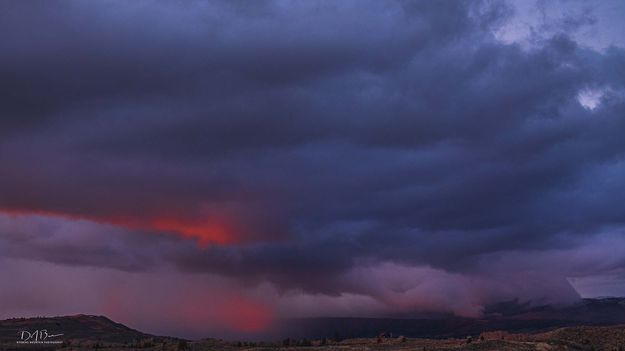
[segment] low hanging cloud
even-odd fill
[[[273,317],[314,315],[389,315],[420,311],[440,311],[475,317],[490,303],[518,297],[532,301],[569,302],[579,297],[569,281],[594,277],[622,277],[625,213],[619,204],[624,197],[625,50],[617,45],[598,49],[580,39],[580,29],[603,23],[590,12],[582,10],[577,18],[563,16],[542,35],[536,33],[522,42],[514,41],[515,6],[505,2],[377,2],[373,1],[212,3],[73,2],[4,2],[0,6],[0,248],[17,271],[38,261],[50,271],[65,270],[80,281],[90,269],[153,279],[154,272],[166,271],[181,287],[172,300],[188,296],[201,301],[201,293],[229,279],[232,291],[250,306],[250,326],[231,322],[231,329],[261,330]],[[207,309],[194,317],[198,325],[219,317]],[[117,292],[122,299],[140,296],[138,287]],[[149,318],[136,323],[160,331],[176,324],[148,325]],[[105,312],[92,300],[74,304]],[[212,277],[201,288],[191,283],[202,277]],[[21,311],[39,311],[30,299]],[[144,311],[152,300],[134,310]],[[55,314],[71,310],[67,304]]]

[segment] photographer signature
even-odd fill
[[[42,330],[28,331],[23,330],[19,332],[20,339],[17,343],[44,343],[51,342],[48,340],[65,335],[63,334],[51,334],[45,329],[40,329]]]

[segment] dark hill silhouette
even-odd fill
[[[21,331],[47,330],[48,334],[63,334],[62,339],[85,340],[98,341],[114,343],[130,343],[147,338],[152,338],[153,336],[127,327],[122,324],[114,322],[106,317],[102,316],[82,315],[55,317],[15,318],[0,321],[0,342],[15,342],[20,336]]]

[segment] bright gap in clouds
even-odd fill
[[[584,89],[578,93],[577,98],[578,102],[585,108],[589,110],[593,110],[600,104],[601,100],[605,93],[604,90],[598,89]]]
[[[583,298],[594,298],[618,296],[625,296],[625,278],[619,276],[607,275],[598,275],[600,276],[578,277],[568,279],[571,284],[580,295]]]
[[[507,0],[511,10],[511,15],[505,24],[495,30],[495,36],[500,40],[508,44],[517,43],[524,47],[528,47],[543,39],[559,33],[565,33],[582,46],[602,51],[612,46],[625,47],[625,41],[622,33],[625,27],[625,22],[621,20],[625,12],[625,2],[618,0],[607,0],[599,2],[590,2],[582,0],[557,0],[553,1],[531,0]]]

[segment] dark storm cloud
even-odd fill
[[[0,11],[0,159],[0,207],[10,211],[88,219],[136,228],[184,234],[184,223],[206,216],[236,221],[237,240],[197,251],[181,242],[152,249],[184,270],[216,273],[258,281],[268,280],[281,287],[334,294],[360,289],[341,280],[342,275],[364,262],[389,261],[409,265],[425,265],[460,273],[480,271],[485,256],[504,251],[536,251],[568,248],[579,243],[571,238],[591,236],[625,224],[625,214],[618,202],[625,197],[623,170],[625,115],[625,52],[616,46],[601,53],[579,45],[564,32],[536,40],[530,49],[497,41],[492,32],[511,15],[504,3],[447,1],[413,2],[355,2],[234,3],[68,2],[4,2]],[[577,96],[586,90],[603,93],[595,109],[581,106]],[[87,255],[99,266],[127,249]],[[182,222],[168,227],[152,223],[165,215]],[[32,254],[60,263],[50,250]],[[65,264],[86,264],[76,258]]]
[[[449,6],[430,4],[403,6],[396,4],[370,4],[366,6],[346,2],[341,4],[300,3],[288,8],[269,4],[259,13],[226,3],[152,4],[147,2],[94,4],[84,2],[54,3],[11,2],[3,5],[2,22],[3,35],[2,58],[3,95],[10,108],[21,115],[3,119],[5,126],[17,125],[52,116],[71,106],[115,103],[126,101],[169,99],[186,104],[185,98],[195,99],[203,108],[226,97],[252,98],[264,89],[299,83],[352,71],[387,69],[404,62],[416,51],[451,38],[470,25],[462,4]],[[415,16],[420,11],[436,13],[437,17]],[[280,123],[285,117],[267,115]],[[238,123],[232,123],[229,129],[236,129]],[[208,121],[217,124],[220,119]]]

